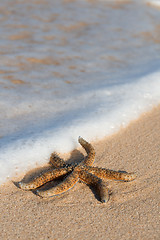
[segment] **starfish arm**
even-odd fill
[[[107,188],[107,184],[98,177],[86,171],[83,171],[83,170],[79,172],[79,178],[87,184],[89,185],[96,186],[97,189],[100,196],[101,202],[105,203],[106,202],[109,200],[109,189]]]
[[[57,168],[58,168],[66,166],[66,165],[65,161],[61,158],[55,153],[52,153],[50,158],[50,162],[52,165],[53,166]]]
[[[38,190],[36,191],[38,195],[44,198],[46,198],[58,195],[63,193],[69,190],[78,182],[79,178],[78,172],[75,170],[65,178],[64,181],[57,185],[57,186],[50,189],[44,191],[44,190],[42,191]]]
[[[35,189],[56,178],[64,175],[71,171],[72,169],[71,167],[65,168],[65,167],[63,168],[53,169],[44,173],[43,173],[27,183],[26,183],[22,181],[21,181],[18,183],[20,188],[24,190],[31,190]]]
[[[87,153],[87,155],[82,163],[83,164],[87,166],[92,165],[95,159],[95,151],[92,145],[86,141],[81,137],[80,136],[78,140],[82,147],[84,148]]]
[[[116,171],[103,168],[89,166],[83,167],[82,165],[82,168],[90,173],[91,173],[100,178],[105,179],[119,180],[126,181],[131,181],[135,179],[136,178],[136,174],[135,173],[131,173]]]

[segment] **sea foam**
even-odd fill
[[[147,3],[149,3],[153,5],[153,6],[157,6],[160,7],[160,0],[147,0]]]
[[[50,154],[54,151],[61,153],[69,152],[78,146],[78,135],[89,141],[97,140],[109,135],[128,125],[133,120],[138,118],[142,113],[151,109],[160,103],[160,59],[159,52],[160,48],[158,30],[158,22],[160,22],[160,15],[158,9],[152,8],[143,2],[133,1],[112,1],[99,1],[95,3],[79,0],[74,2],[52,1],[48,0],[35,5],[34,1],[26,2],[17,2],[9,7],[9,1],[3,2],[5,16],[5,8],[10,10],[11,14],[5,18],[1,25],[1,30],[3,37],[0,42],[2,53],[0,75],[0,108],[1,112],[0,121],[0,184],[21,171],[25,172],[32,167],[48,162]]]

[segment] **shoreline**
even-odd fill
[[[108,180],[107,182],[112,194],[108,203],[103,204],[97,200],[94,194],[89,187],[82,183],[78,183],[72,190],[60,196],[46,200],[39,198],[30,191],[23,191],[18,188],[10,180],[0,186],[0,230],[2,239],[69,239],[67,240],[76,239],[103,239],[107,236],[110,239],[159,239],[159,224],[158,201],[159,189],[158,184],[160,134],[160,105],[149,112],[145,113],[137,120],[132,121],[127,127],[122,129],[116,133],[97,142],[92,142],[96,152],[96,159],[94,165],[111,169],[132,172],[136,172],[137,178],[135,181],[126,183]],[[80,159],[84,153],[81,147],[72,152],[72,161],[77,155]],[[25,175],[14,178],[14,181],[19,180]]]

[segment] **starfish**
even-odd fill
[[[95,158],[95,151],[92,145],[86,141],[81,137],[79,137],[78,141],[85,150],[87,155],[80,163],[76,163],[68,164],[61,158],[55,153],[51,153],[50,162],[54,168],[53,169],[41,174],[32,180],[27,183],[26,184],[23,180],[18,183],[20,188],[24,190],[35,190],[36,194],[43,198],[47,198],[61,194],[69,190],[80,180],[81,180],[90,186],[94,186],[98,192],[101,202],[104,203],[109,200],[109,190],[106,183],[103,179],[108,179],[126,181],[133,181],[136,177],[135,173],[130,173],[111,170],[92,166]],[[51,188],[47,190],[43,190],[39,188],[46,183],[61,177],[65,177],[58,185]]]

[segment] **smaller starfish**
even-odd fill
[[[40,197],[46,198],[58,195],[70,190],[80,179],[88,185],[96,187],[99,193],[100,198],[102,202],[107,202],[109,199],[109,191],[106,183],[101,179],[107,179],[127,181],[133,181],[137,176],[133,173],[129,173],[116,171],[103,168],[96,167],[90,166],[93,164],[95,157],[95,151],[92,145],[83,139],[84,138],[79,137],[79,142],[86,151],[87,155],[80,163],[70,164],[66,164],[66,162],[57,155],[55,153],[51,154],[50,161],[54,169],[48,171],[38,176],[34,179],[27,183],[23,181],[19,181],[19,188],[26,190],[32,190],[37,188],[36,192]],[[58,178],[62,177],[65,176],[61,183],[56,186],[46,190],[37,189],[38,188],[46,183]]]

